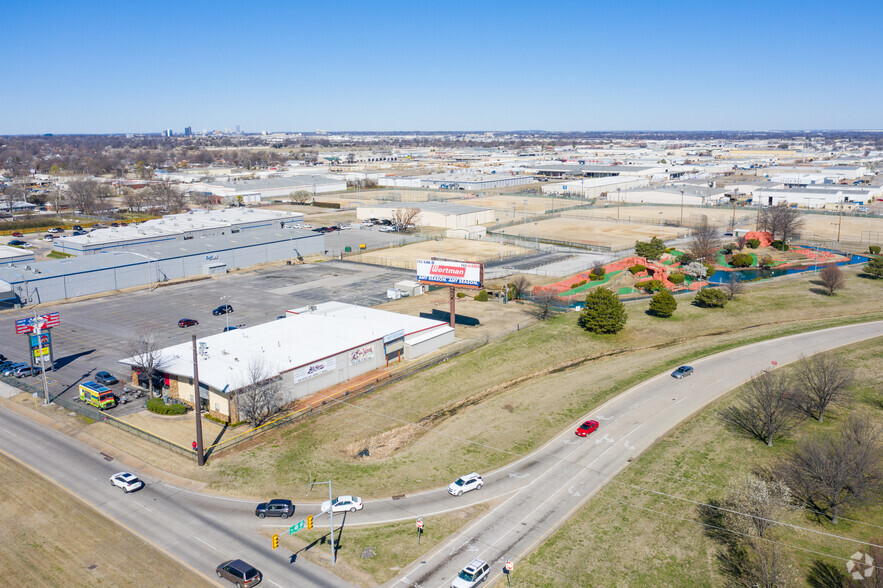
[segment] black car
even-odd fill
[[[94,381],[100,384],[107,385],[113,385],[119,383],[118,379],[113,376],[109,373],[105,371],[100,371],[95,374]]]
[[[258,504],[255,510],[255,515],[260,518],[264,518],[268,516],[277,516],[285,519],[294,514],[295,508],[291,500],[285,499],[273,499],[268,502]]]
[[[212,310],[212,314],[215,316],[223,315],[229,313],[233,313],[234,311],[232,306],[228,304],[222,305]]]
[[[22,240],[10,240],[8,243],[9,246],[21,246],[26,244],[26,242]]]
[[[82,231],[83,229],[83,227],[79,225],[73,225],[72,229],[75,231]]]
[[[237,330],[239,328],[236,326],[227,326],[221,331],[224,332],[228,332],[233,330]]]
[[[243,561],[238,559],[228,561],[221,564],[215,569],[218,577],[229,581],[242,588],[255,586],[262,580],[262,574],[257,569]]]

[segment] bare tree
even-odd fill
[[[846,279],[843,273],[839,267],[835,265],[829,265],[822,270],[819,275],[821,284],[829,296],[834,295],[835,291],[841,289],[845,286]]]
[[[779,205],[761,209],[759,227],[760,230],[767,231],[773,234],[774,238],[777,237],[786,242],[798,231],[802,228],[804,220],[799,210],[784,204]]]
[[[852,415],[837,436],[807,439],[798,446],[797,450],[785,457],[778,465],[777,470],[780,477],[791,489],[797,499],[808,507],[829,514],[833,524],[837,524],[839,513],[844,509],[869,497],[873,490],[878,490],[881,477],[880,426],[863,417]]]
[[[523,295],[527,292],[531,285],[527,277],[523,275],[517,275],[507,286],[510,293],[510,299],[515,300],[523,297]]]
[[[731,272],[726,282],[723,282],[721,286],[722,291],[727,295],[728,299],[732,301],[735,297],[743,292],[745,288],[744,283],[735,272]]]
[[[687,252],[693,259],[702,259],[709,263],[713,261],[714,254],[721,248],[721,242],[718,236],[717,228],[704,222],[692,232],[690,243],[687,244]]]
[[[128,352],[135,365],[148,380],[150,393],[154,394],[154,378],[169,361],[162,354],[162,336],[159,330],[152,327],[141,327],[136,330],[134,335],[128,342]]]
[[[555,293],[545,290],[533,296],[532,300],[534,304],[531,314],[540,320],[543,321],[551,317],[556,311],[556,307],[557,297]]]
[[[77,179],[69,182],[67,189],[67,199],[75,209],[80,211],[85,214],[91,214],[95,211],[97,204],[97,199],[98,183],[92,179]]]
[[[298,204],[305,204],[310,201],[311,201],[313,196],[312,193],[306,190],[299,190],[291,193],[290,196],[292,202]]]
[[[744,535],[765,538],[769,530],[788,512],[793,510],[791,490],[780,481],[763,479],[753,475],[749,476],[730,486],[725,504],[726,508],[724,519],[728,529],[735,530]]]
[[[771,447],[775,437],[787,434],[800,420],[800,413],[795,410],[793,403],[793,393],[787,377],[778,372],[762,372],[747,383],[744,391],[740,394],[738,402],[722,410],[720,414],[723,421],[756,437]]]
[[[821,423],[825,412],[829,405],[845,399],[854,374],[852,370],[843,364],[837,356],[830,354],[819,354],[809,357],[802,357],[796,366],[796,374],[799,390],[795,396],[795,404],[810,417],[815,418]]]
[[[417,218],[420,213],[420,209],[416,208],[398,208],[393,211],[391,219],[394,225],[400,230],[406,229]]]
[[[282,405],[282,380],[280,376],[272,374],[264,362],[260,359],[253,359],[247,367],[245,385],[237,390],[234,398],[240,419],[248,420],[253,427],[257,427],[266,422],[273,415],[279,411]]]
[[[185,207],[187,200],[185,193],[177,186],[167,179],[159,182],[152,184],[147,188],[148,192],[148,196],[152,203],[162,209],[171,212],[179,212]]]

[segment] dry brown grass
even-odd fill
[[[17,585],[44,586],[128,585],[134,586],[212,586],[204,577],[186,568],[67,493],[5,456],[0,456],[0,565],[6,580]]]

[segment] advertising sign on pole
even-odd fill
[[[16,330],[16,334],[26,334],[36,332],[38,329],[43,330],[59,326],[60,324],[60,314],[57,312],[37,316],[36,319],[32,317],[16,320],[15,324]]]
[[[425,260],[417,259],[417,278],[421,283],[479,289],[483,281],[483,264],[478,263],[432,259],[433,260]]]

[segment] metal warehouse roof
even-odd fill
[[[437,329],[441,332],[451,328],[443,322],[337,302],[329,302],[310,309],[300,309],[300,314],[289,310],[287,318],[201,338],[198,343],[207,345],[207,354],[199,359],[200,381],[217,390],[232,391],[249,384],[250,367],[260,364],[270,376],[298,368],[378,340],[402,330],[405,335]],[[162,356],[167,363],[162,368],[164,372],[186,377],[193,376],[192,345],[189,341],[161,350]],[[119,363],[134,365],[132,358],[124,358]]]
[[[441,202],[398,202],[396,203],[379,203],[366,206],[366,208],[377,208],[400,209],[416,208],[427,212],[456,215],[473,213],[490,210],[494,210],[492,208],[471,206]]]
[[[244,180],[233,182],[203,182],[203,185],[227,192],[244,192],[295,187],[299,187],[328,184],[338,184],[345,180],[341,178],[330,178],[326,176],[314,175],[298,175],[296,176],[278,177],[262,179],[248,180]]]

